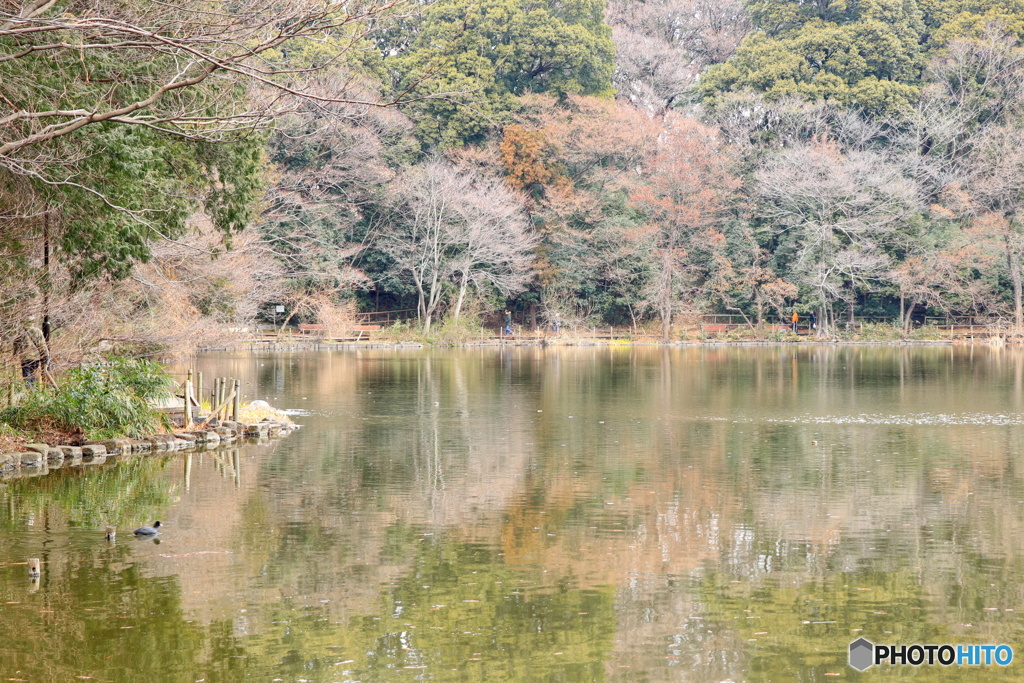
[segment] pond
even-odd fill
[[[1024,350],[1009,347],[779,346],[775,347],[672,347],[508,348],[210,353],[195,361],[204,374],[240,377],[253,397],[293,411],[302,428],[280,442],[186,455],[143,457],[0,483],[0,679],[35,681],[482,681],[813,681],[861,675],[847,665],[849,643],[862,636],[875,643],[1017,644],[1024,624]],[[1024,650],[1008,667],[876,667],[864,676],[1024,681]],[[132,538],[130,529],[159,519],[164,523],[156,540]],[[42,580],[29,582],[24,560],[43,558]],[[119,525],[115,542],[103,539],[107,523]]]

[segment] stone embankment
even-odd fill
[[[293,424],[268,418],[256,424],[244,424],[240,422],[223,421],[209,428],[155,435],[140,439],[121,438],[87,443],[81,446],[53,446],[39,443],[26,445],[21,453],[0,454],[0,477],[37,476],[62,467],[101,464],[112,458],[131,455],[206,450],[241,441],[257,443],[285,436],[297,427]]]

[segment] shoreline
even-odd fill
[[[0,482],[23,478],[41,476],[60,469],[96,465],[140,455],[163,455],[217,451],[229,446],[244,444],[262,445],[287,436],[299,427],[289,422],[266,419],[258,423],[222,422],[209,428],[158,434],[138,439],[120,438],[87,442],[80,446],[59,445],[55,446],[43,443],[28,443],[21,452],[0,453]]]
[[[596,339],[581,338],[570,340],[526,339],[519,339],[478,342],[394,342],[386,341],[364,342],[336,342],[319,340],[259,341],[250,340],[199,348],[197,352],[232,351],[242,349],[251,350],[295,351],[352,350],[381,349],[386,350],[411,350],[429,348],[487,348],[526,347],[554,348],[607,347],[723,347],[780,346],[784,347],[807,346],[819,347],[826,346],[986,346],[991,347],[1012,346],[1024,346],[1024,340],[1017,341],[994,338],[915,340],[851,340],[837,339],[827,340],[805,339],[783,340],[682,340],[667,342]]]

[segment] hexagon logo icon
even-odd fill
[[[862,637],[849,644],[849,665],[859,671],[863,671],[873,665],[873,651],[874,647],[872,643],[866,639]]]

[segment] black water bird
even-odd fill
[[[151,536],[155,535],[159,533],[159,528],[161,524],[158,520],[151,526],[144,526],[137,529],[132,533],[137,536]]]

